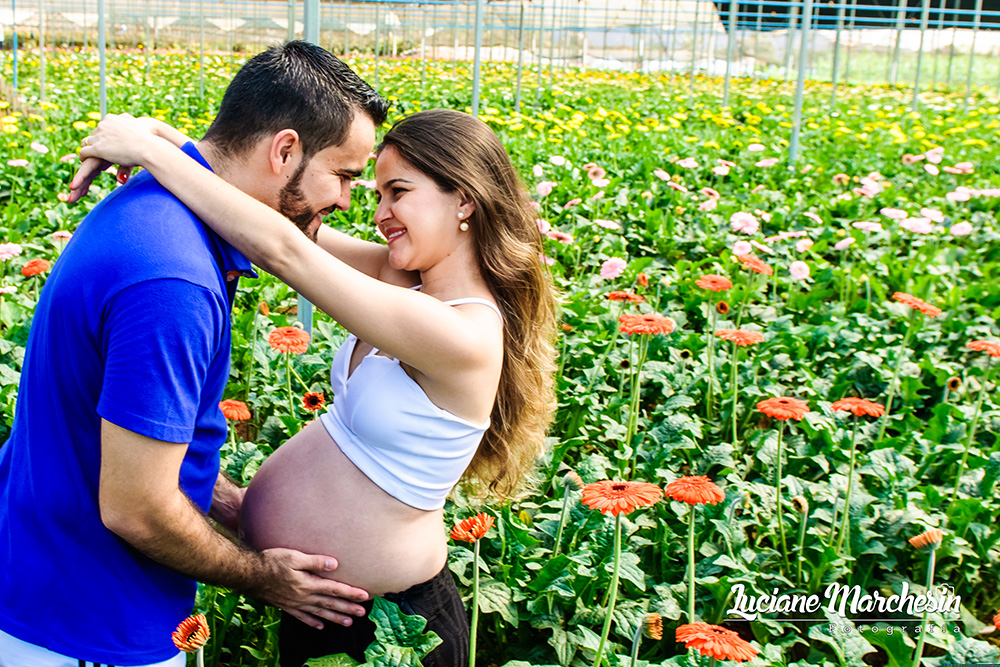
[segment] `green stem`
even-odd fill
[[[876,441],[881,441],[884,435],[891,411],[892,402],[896,389],[898,377],[905,355],[908,343],[915,328],[916,316],[911,314],[909,325],[903,341],[900,347],[893,375],[890,384],[888,396],[885,406],[885,410],[879,432]]]
[[[955,477],[955,484],[949,500],[949,505],[955,500],[960,484],[961,478],[965,471],[968,455],[973,442],[974,442],[982,407],[986,393],[986,388],[991,378],[995,366],[990,364],[980,389],[971,426],[970,431],[959,467]]]
[[[638,414],[640,405],[641,391],[641,373],[648,354],[649,335],[641,334],[638,345],[637,363],[634,369],[629,420],[625,442],[627,446],[631,446],[637,431]],[[636,446],[632,453],[630,466],[631,474],[635,474],[637,460],[638,446]]]
[[[250,348],[250,358],[247,370],[247,378],[246,391],[244,400],[248,402],[250,395],[254,376],[255,352],[257,336],[257,324],[258,308],[255,308],[251,325],[252,332]]]
[[[782,570],[783,574],[788,569],[788,558],[783,521],[783,513],[781,489],[782,469],[782,441],[783,427],[779,426],[777,449],[777,471],[775,483],[776,493],[776,497],[777,515],[784,567]]]
[[[914,655],[913,667],[919,667],[922,656],[926,633],[928,611],[925,609],[922,620],[920,636]],[[930,552],[926,585],[926,594],[930,595],[933,585],[934,572],[936,559],[936,546]]]
[[[696,521],[695,506],[691,504],[690,509],[688,544],[688,622],[693,624],[696,620],[695,615],[695,533]]]
[[[552,556],[554,559],[560,552],[561,543],[565,522],[568,514],[570,490],[569,486],[565,486],[564,493],[563,504]]]
[[[204,653],[203,646],[197,650],[196,657],[197,667],[204,667]]]
[[[710,328],[708,332],[707,352],[709,372],[709,384],[706,405],[706,419],[711,420],[713,416],[714,390],[715,386],[714,347],[715,332],[717,321],[717,310],[713,307],[711,311],[711,319]]]
[[[630,667],[636,667],[638,652],[643,632],[643,623],[641,620],[635,632],[634,631],[631,653],[631,658]]]
[[[732,345],[731,374],[731,383],[733,391],[732,410],[733,438],[733,446],[735,450],[738,441],[737,428],[738,385],[737,387],[738,377],[737,373],[739,348],[734,340]]]
[[[617,514],[615,520],[614,562],[612,578],[610,588],[610,599],[608,604],[607,613],[602,632],[593,667],[599,667],[603,658],[604,647],[606,645],[613,619],[613,613],[616,601],[619,578],[621,546],[621,514]]]
[[[472,615],[470,627],[469,667],[475,667],[476,650],[477,630],[479,611],[478,603],[479,583],[479,564],[480,540],[477,539],[474,544],[474,576],[472,606]]]
[[[292,391],[291,378],[291,372],[290,353],[284,353],[286,362],[286,385],[288,396],[290,412],[290,416],[296,417],[296,412],[294,398]]]
[[[847,489],[845,499],[844,513],[836,548],[836,557],[840,555],[844,540],[850,529],[849,519],[850,515],[850,506],[856,455],[856,439],[860,418],[856,416],[854,420],[854,426],[852,432],[852,440]]]
[[[745,306],[751,292],[755,286],[756,279],[756,275],[753,271],[749,271],[748,280],[746,290],[742,296],[737,317],[735,328],[739,329],[741,324]]]
[[[808,520],[808,508],[802,514],[800,522],[798,546],[797,551],[797,561],[796,588],[801,587],[803,563],[805,559],[804,548],[804,544]]]

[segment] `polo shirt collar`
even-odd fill
[[[225,274],[227,282],[232,281],[240,277],[255,278],[259,277],[253,269],[252,264],[242,253],[217,234],[206,225],[206,230],[215,242],[218,249],[222,263],[221,269]],[[189,141],[182,146],[181,150],[209,170],[215,172],[200,153],[194,143]]]

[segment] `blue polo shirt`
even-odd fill
[[[229,375],[230,309],[239,273],[252,271],[248,260],[209,229],[145,171],[109,195],[84,220],[52,270],[40,297],[29,333],[11,436],[0,450],[0,629],[15,637],[74,658],[102,664],[127,665],[155,663],[177,655],[170,634],[192,609],[196,583],[151,561],[103,526],[98,505],[101,418],[148,438],[189,445],[180,472],[179,486],[203,511],[209,510],[227,422],[218,407]],[[208,167],[192,143],[183,149]]]

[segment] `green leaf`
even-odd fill
[[[894,628],[893,634],[888,634],[888,628],[894,627],[888,624],[884,629],[880,628],[880,632],[865,632],[864,636],[870,644],[883,648],[888,656],[887,667],[911,667],[915,643],[910,638],[906,629]]]
[[[311,659],[306,662],[306,667],[355,667],[360,664],[346,654],[338,654]]]
[[[843,618],[827,612],[826,616],[829,623],[815,625],[809,629],[809,637],[830,646],[836,654],[841,665],[849,667],[868,667],[863,657],[868,654],[876,651],[875,647],[860,635],[854,623],[848,619]],[[833,634],[829,633],[832,625],[834,629]]]
[[[420,660],[442,642],[440,638],[435,632],[423,633],[427,620],[421,616],[404,614],[399,606],[382,598],[375,598],[373,607],[369,615],[376,625],[375,633],[376,639],[365,651],[366,663],[374,666],[395,667],[420,667]]]
[[[484,613],[499,613],[511,626],[516,626],[518,622],[518,614],[511,589],[500,581],[494,580],[485,582],[480,586],[479,595],[479,608]]]

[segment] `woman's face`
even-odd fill
[[[460,231],[459,224],[468,219],[474,208],[472,204],[464,201],[459,193],[442,192],[434,181],[402,159],[394,148],[387,147],[382,150],[376,163],[376,193],[379,200],[374,219],[379,230],[387,240],[390,266],[397,270],[426,271],[457,252],[465,246],[471,247],[471,235],[469,231]]]

